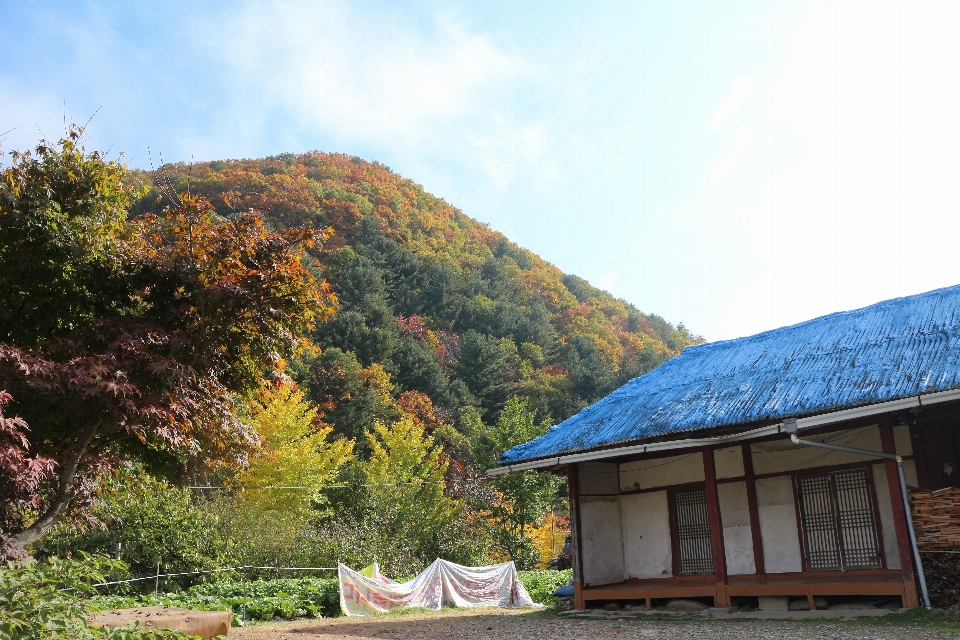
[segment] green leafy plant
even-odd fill
[[[94,607],[94,602],[81,597],[96,592],[92,585],[105,580],[106,575],[126,570],[122,564],[103,557],[83,554],[80,560],[51,559],[17,563],[11,562],[0,570],[0,637],[18,640],[41,638],[53,640],[82,640],[100,638],[115,640],[149,640],[167,638],[186,640],[194,637],[179,632],[164,630],[143,630],[136,627],[108,628],[91,627],[85,617]]]
[[[235,625],[240,626],[246,620],[288,619],[306,617],[336,617],[340,615],[338,579],[331,578],[305,577],[269,580],[235,581],[200,584],[180,593],[148,594],[137,596],[97,596],[92,600],[99,609],[163,605],[202,610],[233,611]],[[519,579],[535,602],[548,605],[555,602],[554,591],[568,582],[572,575],[572,570],[519,571]]]
[[[148,594],[133,597],[127,596],[100,596],[94,599],[100,608],[118,608],[163,605],[201,610],[232,611],[234,615],[234,625],[241,626],[245,620],[269,620],[275,618],[287,619],[305,617],[334,617],[340,615],[338,583],[336,579],[308,577],[268,580],[236,581],[200,584],[180,593]]]
[[[518,572],[519,579],[535,602],[542,604],[549,605],[556,602],[555,591],[560,588],[567,585],[572,576],[572,569],[561,570],[523,571]]]

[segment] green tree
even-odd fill
[[[515,354],[516,349],[510,350],[502,341],[490,336],[471,330],[464,334],[454,369],[467,386],[471,394],[478,400],[484,419],[490,421],[495,420],[506,402],[512,385],[513,367],[511,356]]]
[[[566,362],[575,393],[588,403],[594,402],[614,390],[616,383],[616,375],[615,366],[606,361],[594,342],[589,336],[575,336],[570,341],[570,348],[567,354]]]
[[[333,346],[354,354],[365,367],[373,363],[389,363],[397,347],[399,332],[387,295],[383,272],[366,257],[359,256],[346,266],[336,282],[342,309],[332,320],[317,327],[317,342],[324,347]]]
[[[528,534],[530,527],[544,517],[563,482],[562,478],[552,474],[533,471],[523,471],[495,477],[488,482],[497,491],[498,497],[482,506],[488,511],[488,521],[493,539],[498,548],[512,559],[520,569],[533,568],[540,560],[540,555]],[[499,458],[507,449],[542,435],[550,426],[546,423],[536,424],[536,413],[528,408],[528,400],[515,397],[508,401],[495,425],[487,430],[477,441],[474,450],[474,456],[480,468],[487,469],[495,467]]]
[[[465,503],[449,495],[445,477],[449,463],[441,449],[412,416],[404,415],[400,420],[390,424],[378,423],[368,435],[370,460],[344,465],[338,484],[345,485],[329,492],[334,514],[319,525],[320,544],[326,556],[361,565],[377,560],[388,575],[407,575],[418,572],[439,556],[465,565],[482,562],[488,539],[478,522],[467,511]]]

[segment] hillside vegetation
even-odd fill
[[[699,338],[563,272],[382,165],[336,153],[165,166],[156,172],[134,172],[83,147],[83,129],[74,125],[58,143],[45,141],[32,152],[17,153],[0,175],[0,287],[10,302],[0,325],[0,459],[0,556],[63,559],[86,553],[108,555],[122,562],[109,570],[141,577],[171,572],[168,588],[182,589],[219,575],[223,566],[255,567],[265,578],[289,567],[365,566],[376,560],[388,576],[414,575],[438,557],[471,566],[513,559],[519,569],[543,568],[562,550],[569,525],[563,477],[528,471],[492,478],[483,475],[508,448],[529,440],[625,382],[659,365]],[[122,589],[149,589],[139,580]]]
[[[526,397],[541,419],[557,423],[639,374],[647,372],[698,339],[681,325],[674,327],[658,315],[647,314],[547,262],[381,164],[342,154],[318,153],[288,154],[264,159],[167,165],[158,175],[163,186],[205,197],[225,216],[256,208],[277,228],[307,225],[332,228],[334,236],[313,254],[340,299],[340,311],[309,336],[317,348],[290,365],[290,373],[309,388],[310,399],[327,408],[326,419],[344,434],[355,438],[371,427],[379,409],[370,380],[387,373],[393,397],[409,392],[404,399],[443,422],[469,429],[462,410],[474,406],[485,424],[494,422],[510,396]],[[139,174],[152,189],[134,208],[134,214],[163,207],[153,176]]]

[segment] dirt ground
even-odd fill
[[[587,619],[558,616],[551,612],[514,612],[494,609],[381,616],[372,618],[342,618],[267,624],[231,629],[230,640],[510,640],[520,638],[539,640],[614,640],[634,638],[648,640],[796,640],[804,639],[921,640],[940,638],[960,639],[960,624],[939,624],[935,621],[840,621],[830,620],[795,622],[747,620],[653,619]]]

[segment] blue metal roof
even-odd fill
[[[654,370],[635,379],[551,429],[541,437],[506,451],[500,459],[501,466],[637,441],[665,435],[813,415],[960,387],[960,285],[917,295],[885,301],[861,309],[837,313],[743,338],[692,346]]]

